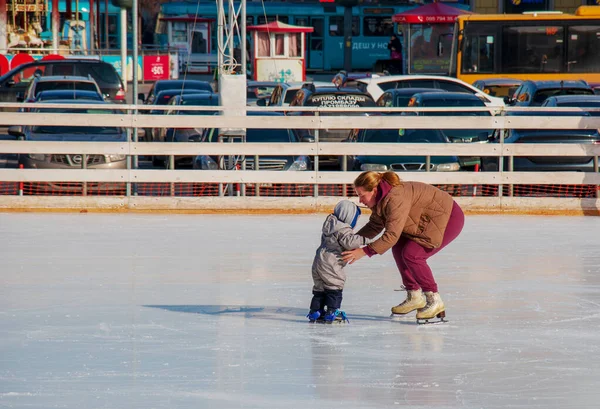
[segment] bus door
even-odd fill
[[[462,47],[461,74],[468,73],[492,73],[497,72],[496,68],[499,62],[495,56],[500,55],[496,52],[497,42],[497,27],[491,23],[489,26],[485,24],[469,24],[464,31],[464,35],[462,43]]]
[[[308,61],[307,68],[320,70],[324,69],[324,47],[325,43],[324,34],[324,17],[311,17],[308,25],[314,27],[314,32],[308,34]]]

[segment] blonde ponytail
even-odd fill
[[[388,171],[383,173],[372,171],[367,171],[362,173],[355,179],[354,184],[355,187],[360,187],[368,191],[372,191],[374,188],[378,186],[382,179],[392,186],[396,186],[401,184],[401,180],[396,173],[392,171]]]

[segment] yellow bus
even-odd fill
[[[560,12],[530,12],[522,14],[487,15],[472,14],[459,16],[456,22],[453,48],[451,58],[451,75],[469,83],[490,78],[511,78],[523,80],[553,80],[557,79],[572,80],[582,79],[592,83],[600,83],[600,6],[580,6],[574,14],[564,14]]]

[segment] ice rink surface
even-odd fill
[[[430,260],[446,307],[448,323],[418,327],[412,315],[399,322],[389,320],[390,308],[403,300],[405,293],[393,291],[401,284],[391,253],[361,260],[349,267],[343,305],[351,321],[348,325],[309,325],[305,317],[311,296],[311,265],[325,215],[178,215],[1,213],[0,352],[0,408],[109,408],[126,409],[279,408],[283,409],[444,408],[599,408],[600,402],[600,217],[468,216],[462,236]]]

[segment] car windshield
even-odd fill
[[[247,98],[249,99],[253,99],[269,97],[272,93],[275,87],[276,86],[249,86],[247,89]]]
[[[33,126],[31,130],[35,133],[52,134],[112,134],[120,132],[120,128],[104,126],[102,127],[78,126],[73,126],[40,125],[36,126]],[[79,114],[83,113],[102,114],[114,114],[116,111],[104,109],[72,109],[50,108],[42,108],[37,110],[37,112],[52,113],[72,113]]]
[[[293,101],[298,90],[299,89],[288,89],[288,90],[285,95],[284,102],[284,103],[289,104]]]
[[[491,86],[486,86],[483,91],[487,94],[494,97],[511,97],[519,86],[511,85],[495,85]]]
[[[600,107],[600,101],[586,101],[584,102],[561,102],[556,105],[559,107],[568,107],[587,108],[593,108]]]
[[[594,95],[593,91],[589,89],[581,88],[555,88],[553,89],[548,89],[540,90],[536,92],[533,98],[532,105],[541,105],[548,97],[560,95]]]
[[[371,130],[366,130],[363,139],[364,142],[373,143],[446,143],[447,141],[440,131],[428,129],[373,129]]]
[[[68,99],[70,100],[75,99],[83,99],[101,101],[102,97],[95,92],[67,92],[61,91],[59,92],[48,91],[40,93],[37,97],[37,100],[40,101],[52,100],[61,99]]]
[[[485,104],[481,100],[477,99],[450,99],[431,99],[423,101],[421,105],[423,107],[485,107]],[[450,113],[445,114],[449,115]]]
[[[94,83],[84,82],[76,82],[61,81],[57,82],[40,82],[35,88],[35,95],[37,95],[41,92],[49,90],[74,90],[93,91],[97,91],[97,87]]]
[[[246,142],[255,143],[281,143],[298,142],[299,140],[294,132],[289,129],[247,129],[246,136]],[[215,128],[205,130],[205,141],[210,142],[218,142],[218,140],[215,136],[220,134],[219,129],[213,129]],[[242,140],[237,137],[233,142],[238,142]]]
[[[246,140],[248,142],[269,142],[282,143],[297,142],[297,138],[291,130],[287,129],[247,129]]]

